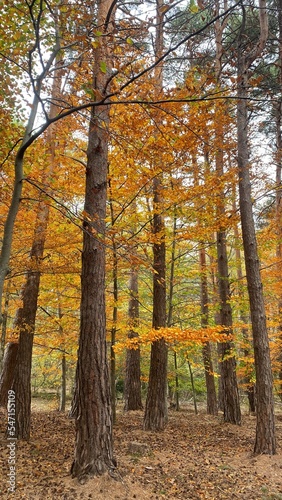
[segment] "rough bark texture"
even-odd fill
[[[64,412],[66,407],[66,357],[64,353],[61,360],[61,381],[60,394],[60,398],[59,411]]]
[[[153,317],[152,326],[157,329],[166,326],[166,283],[165,236],[165,228],[164,219],[162,213],[162,173],[154,177],[153,184],[153,202],[154,206],[153,221],[153,235],[154,239],[153,248]],[[167,422],[167,360],[168,350],[164,338],[152,343],[151,352],[149,380],[144,419],[144,430],[162,430]],[[164,44],[163,35],[164,13],[164,5],[163,0],[157,0],[155,52],[156,60],[163,54]],[[163,68],[162,63],[155,67],[156,96],[163,90]]]
[[[167,326],[170,327],[173,325],[173,301],[174,291],[175,271],[176,249],[176,241],[177,221],[176,208],[175,206],[173,221],[172,246],[171,244],[171,256],[170,275],[169,280],[168,303]],[[175,380],[175,392],[174,390],[175,398],[175,404],[170,396],[170,406],[175,406],[176,411],[179,411],[180,407],[179,400],[179,384],[178,369],[177,354],[174,350],[174,358]],[[173,392],[169,390],[169,393]]]
[[[273,385],[268,336],[266,322],[262,285],[260,275],[260,268],[258,256],[257,245],[252,206],[248,141],[248,116],[247,107],[248,71],[251,63],[260,52],[256,51],[253,56],[246,59],[243,43],[244,39],[243,34],[244,27],[243,25],[238,48],[238,90],[237,113],[238,155],[239,183],[239,196],[243,243],[244,247],[245,261],[252,324],[256,379],[257,411],[257,418],[256,437],[254,451],[258,454],[265,453],[273,455],[276,451],[274,412]],[[261,37],[260,46],[264,46],[262,41],[266,39],[267,22],[261,18]],[[261,2],[260,16],[266,16],[265,3]]]
[[[250,182],[248,156],[247,131],[247,112],[245,99],[239,99],[238,104],[238,154],[240,209],[245,260],[253,335],[255,364],[257,397],[257,424],[255,448],[254,449],[256,453],[267,453],[274,454],[276,450],[275,435],[274,412],[274,405],[272,387],[273,385],[269,346],[263,295],[258,256],[255,230],[252,209],[251,186]],[[241,97],[243,88],[241,83]]]
[[[225,421],[234,424],[240,425],[241,421],[241,416],[239,396],[236,373],[236,363],[233,344],[230,340],[219,343],[218,349],[220,356],[220,374],[222,382],[223,409]],[[220,230],[217,234],[218,279],[220,306],[220,324],[225,327],[224,333],[228,335],[232,335],[232,312],[230,304],[230,297],[229,282],[227,258],[225,232]]]
[[[255,414],[256,409],[255,408],[256,405],[255,400],[255,385],[253,380],[254,370],[253,364],[251,364],[248,362],[244,376],[243,381],[248,399],[249,406],[249,410],[251,414]],[[240,301],[244,299],[243,298],[245,287],[242,287],[243,279],[241,252],[239,247],[235,248],[236,263],[237,273],[238,289],[237,293]],[[243,327],[241,331],[244,342],[244,347],[243,352],[245,360],[249,360],[252,356],[253,358],[252,351],[251,340],[249,337],[249,332],[248,328]],[[249,322],[249,318],[245,311],[240,307],[240,319],[243,325],[247,325]],[[239,241],[240,237],[238,228],[237,223],[234,228],[234,235],[237,242]],[[235,213],[237,210],[236,204],[234,201],[233,208]]]
[[[88,476],[98,475],[113,470],[115,463],[113,458],[112,439],[112,420],[110,382],[107,359],[106,336],[105,291],[105,226],[107,191],[108,148],[108,138],[109,110],[106,105],[92,109],[89,129],[87,157],[85,203],[84,208],[85,215],[82,260],[81,291],[81,320],[76,381],[76,401],[77,405],[75,453],[71,471],[73,477],[77,477],[80,481],[84,481]],[[105,86],[110,74],[100,72],[100,62],[104,61],[109,69],[106,45],[102,41],[100,47],[95,50],[95,58],[93,70],[93,87],[101,96],[105,91]],[[103,29],[111,4],[109,0],[98,2],[98,15],[97,24]]]
[[[14,376],[14,372],[16,363],[18,348],[18,343],[13,342],[9,342],[6,347],[4,354],[3,362],[3,366],[0,379],[0,405],[6,407],[8,399],[8,392],[12,387]]]
[[[116,245],[114,237],[112,241],[113,249],[113,275],[112,273],[113,281],[113,296],[114,300],[113,311],[111,334],[111,345],[110,366],[111,388],[112,413],[113,423],[115,423],[116,419],[116,356],[114,348],[116,341],[116,328],[118,316],[118,308],[117,304],[118,298],[118,269],[117,252]]]
[[[215,384],[213,369],[211,346],[209,342],[207,342],[203,345],[202,352],[203,360],[204,364],[205,376],[207,395],[207,413],[213,415],[217,415],[218,411],[217,398]],[[201,283],[201,326],[205,328],[208,326],[208,288],[206,268],[206,256],[204,248],[202,248],[199,253],[200,261]]]
[[[16,398],[16,437],[19,439],[24,439],[28,440],[30,436],[31,400],[31,376],[32,352],[38,296],[40,279],[40,271],[29,270],[27,274],[26,281],[22,290],[22,308],[18,309],[13,328],[19,331],[19,341],[16,364],[12,389],[14,390]]]
[[[124,407],[125,411],[134,410],[139,410],[143,408],[141,396],[141,380],[140,357],[140,348],[135,349],[128,349],[126,353],[126,364],[125,385],[125,389],[124,393],[125,403]],[[130,294],[128,311],[129,325],[129,330],[128,337],[130,338],[139,337],[135,330],[139,323],[139,309],[138,286],[138,271],[133,267],[130,274],[129,289]]]
[[[148,391],[146,402],[144,421],[144,430],[162,430],[167,422],[167,354],[168,350],[164,338],[152,343],[151,352]],[[160,193],[161,187],[161,182],[159,178],[154,178],[154,207],[153,228],[154,234],[158,241],[154,243],[153,248],[154,261],[153,290],[153,328],[166,327],[166,297],[165,274],[165,254],[164,225],[163,216],[159,213],[161,197]]]
[[[9,282],[8,280],[8,282],[4,297],[4,307],[2,313],[2,325],[0,320],[1,331],[0,352],[0,373],[2,373],[3,366],[4,360],[4,355],[6,339],[7,327],[8,314],[10,297]]]

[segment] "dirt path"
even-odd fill
[[[0,498],[42,500],[70,499],[119,500],[133,499],[228,500],[234,499],[259,500],[282,500],[282,457],[281,453],[282,417],[277,417],[278,454],[272,457],[266,456],[252,457],[252,450],[255,431],[255,417],[244,416],[242,426],[238,427],[222,423],[221,418],[208,416],[203,412],[196,416],[190,410],[178,412],[170,412],[169,423],[164,433],[150,433],[142,431],[142,413],[119,414],[115,431],[115,452],[118,463],[117,480],[107,476],[90,480],[84,485],[80,485],[69,477],[74,445],[74,422],[55,411],[44,412],[38,411],[33,414],[33,424],[32,437],[29,443],[19,442],[16,450],[17,488],[15,493],[7,495],[8,481],[8,465],[9,451],[5,434],[5,415],[2,411],[0,442],[1,446],[0,460],[2,472],[0,486]],[[138,449],[132,448],[132,442],[145,445]]]

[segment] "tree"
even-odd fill
[[[268,25],[266,4],[264,0],[260,0],[259,8],[260,37],[256,45],[249,47],[246,29],[246,20],[248,13],[242,4],[242,22],[238,40],[238,70],[237,132],[238,148],[239,199],[247,281],[249,297],[253,336],[256,379],[257,411],[256,439],[254,449],[255,453],[275,454],[276,450],[272,375],[266,319],[258,255],[256,235],[253,215],[249,157],[248,134],[248,110],[247,103],[250,69],[251,65],[261,54],[266,42],[268,34]]]
[[[218,413],[217,394],[216,396],[215,382],[213,370],[212,355],[212,351],[210,342],[205,342],[203,346],[202,351],[205,372],[205,376],[207,392],[207,413],[213,415],[217,415]],[[200,269],[201,305],[201,327],[207,327],[208,325],[209,306],[208,305],[208,285],[206,263],[206,255],[205,248],[201,248],[199,252]]]
[[[152,326],[156,329],[166,326],[166,264],[165,231],[164,218],[162,212],[162,177],[161,172],[156,174],[153,180],[153,217],[152,228],[154,240],[153,243],[153,317]],[[149,380],[144,419],[144,430],[162,430],[166,424],[167,418],[167,359],[168,351],[165,339],[161,339],[152,343],[151,352]],[[155,53],[157,62],[163,54],[164,46],[163,37],[164,5],[162,0],[157,3],[156,28]],[[155,67],[156,95],[160,95],[163,89],[163,69],[161,65]]]
[[[90,475],[98,475],[107,471],[112,472],[115,467],[113,455],[112,430],[112,418],[110,384],[107,357],[106,334],[105,299],[105,225],[107,194],[109,107],[105,106],[97,107],[91,109],[88,140],[84,213],[84,229],[83,240],[81,290],[81,320],[76,380],[77,413],[76,418],[76,443],[74,459],[71,470],[72,476],[82,481]],[[109,49],[106,42],[101,41],[100,45],[95,49],[93,69],[93,91],[101,96],[105,95],[111,70]],[[97,24],[105,35],[107,33],[109,20],[108,16],[111,11],[111,1],[107,0],[97,1]]]
[[[137,348],[131,349],[127,349],[126,354],[126,362],[125,385],[124,395],[125,403],[124,407],[125,411],[134,410],[140,410],[143,408],[141,396],[141,380],[140,357],[140,348],[138,345]],[[129,286],[128,324],[129,329],[128,338],[131,339],[138,337],[136,330],[139,324],[139,307],[138,284],[138,271],[133,265],[130,271]]]

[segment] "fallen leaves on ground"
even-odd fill
[[[117,423],[114,429],[115,454],[118,464],[116,479],[106,475],[91,479],[82,486],[69,477],[69,473],[73,457],[75,432],[73,420],[68,419],[67,415],[54,411],[37,411],[32,414],[32,436],[29,442],[18,442],[16,455],[17,481],[17,491],[8,496],[8,458],[9,452],[5,435],[5,416],[4,411],[1,426],[1,453],[0,457],[2,473],[0,485],[0,498],[40,500],[67,499],[124,500],[131,499],[144,500],[148,499],[213,500],[245,499],[250,500],[282,500],[282,460],[280,443],[282,435],[282,416],[277,416],[278,455],[272,456],[253,456],[252,451],[255,432],[255,418],[245,414],[241,427],[223,423],[221,417],[207,416],[203,410],[196,416],[189,408],[179,412],[171,411],[169,415],[169,422],[164,432],[155,433],[142,431],[142,412],[118,413]],[[132,453],[132,442],[141,443],[141,453]]]

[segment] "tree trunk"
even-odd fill
[[[125,393],[124,391],[125,405],[124,407],[125,411],[134,410],[140,410],[143,408],[141,396],[141,380],[140,357],[140,348],[135,349],[127,349],[126,356]],[[130,294],[128,312],[129,324],[129,330],[128,337],[133,338],[138,337],[138,333],[135,330],[139,323],[139,309],[138,286],[138,272],[133,266],[130,273],[129,288],[129,292]]]
[[[112,241],[113,249],[113,294],[114,298],[113,313],[113,322],[111,330],[111,344],[110,365],[111,387],[111,396],[112,412],[113,424],[116,420],[116,357],[114,348],[116,341],[116,333],[118,314],[117,304],[118,298],[118,274],[117,276],[118,269],[116,243],[114,237]]]
[[[216,391],[213,369],[212,357],[211,348],[210,342],[206,342],[203,346],[202,351],[203,360],[204,364],[206,387],[207,391],[207,413],[213,415],[218,415],[218,409]],[[201,281],[200,285],[201,289],[201,326],[205,329],[208,325],[208,288],[206,266],[206,258],[205,249],[201,248],[199,253],[200,261],[200,265]]]
[[[195,387],[194,382],[194,378],[192,368],[189,359],[187,359],[187,361],[190,377],[192,392],[193,397],[193,401],[195,413],[197,416],[198,412],[197,403]]]
[[[153,220],[153,234],[154,238],[153,251],[153,319],[152,326],[156,329],[166,326],[166,283],[165,271],[166,267],[165,252],[165,230],[164,219],[162,215],[162,173],[154,177],[153,184],[154,207]],[[152,342],[151,352],[149,380],[144,419],[144,430],[163,430],[167,420],[167,367],[168,349],[164,339]],[[155,48],[156,60],[163,54],[163,27],[164,17],[163,0],[157,1],[157,11],[156,34]],[[163,71],[162,64],[156,66],[155,70],[156,90],[156,95],[162,92],[163,84]]]
[[[107,471],[112,471],[115,465],[113,457],[111,400],[110,381],[107,358],[106,335],[105,290],[105,225],[107,193],[108,146],[109,106],[104,106],[92,108],[88,139],[85,200],[84,211],[85,216],[84,225],[82,260],[81,289],[81,319],[79,345],[76,379],[76,401],[77,405],[75,454],[71,470],[72,476],[83,482],[90,476],[102,474]],[[94,52],[93,82],[93,90],[100,95],[104,95],[108,79],[110,75],[110,63],[106,44],[101,36],[101,44]],[[111,7],[111,1],[107,0],[98,1],[97,24],[105,34],[108,26],[104,25]],[[106,64],[107,72],[103,73],[100,69],[101,60]]]
[[[8,392],[12,387],[14,376],[14,372],[16,363],[18,348],[18,343],[13,342],[9,342],[6,347],[3,360],[3,365],[0,380],[0,406],[6,406],[8,401]]]
[[[223,403],[224,421],[239,425],[241,424],[241,416],[239,396],[236,373],[236,363],[235,359],[234,346],[232,341],[227,340],[219,343],[218,348],[220,359],[220,374],[222,381]],[[220,304],[220,310],[219,315],[220,319],[220,323],[224,328],[224,333],[229,336],[232,335],[232,312],[230,304],[230,295],[227,257],[225,231],[219,231],[217,235],[218,278]]]
[[[167,422],[167,358],[168,350],[164,339],[160,339],[152,343],[151,352],[149,380],[144,419],[144,430],[162,430]],[[153,228],[154,234],[160,242],[154,243],[153,248],[154,261],[153,290],[153,328],[157,329],[166,326],[166,297],[165,274],[165,252],[164,229],[163,215],[159,214],[161,197],[160,192],[161,186],[161,182],[159,178],[154,178],[154,205]]]
[[[170,273],[169,282],[168,305],[167,326],[170,327],[173,325],[173,307],[174,285],[174,281],[176,253],[176,238],[177,222],[176,207],[174,207],[173,226],[172,238],[171,257]],[[179,381],[178,372],[177,353],[178,352],[174,351],[174,358],[175,380],[175,405],[176,411],[180,411],[179,398]]]
[[[255,453],[275,454],[276,450],[273,390],[273,384],[268,336],[266,322],[263,293],[261,280],[254,221],[253,216],[250,174],[248,139],[248,114],[247,110],[248,84],[248,72],[251,62],[255,59],[253,57],[246,60],[245,51],[242,45],[243,41],[244,26],[243,24],[238,45],[238,90],[237,113],[238,166],[239,174],[239,194],[241,221],[249,299],[252,324],[256,378],[257,414],[256,438],[254,449]],[[260,2],[260,16],[266,16],[265,4]],[[261,30],[263,25],[261,19]]]
[[[2,314],[2,326],[0,321],[1,329],[1,333],[0,352],[0,373],[2,373],[4,361],[4,355],[6,339],[7,327],[8,314],[9,306],[10,295],[9,286],[10,281],[9,279],[7,288],[5,292],[4,301],[4,308]],[[1,391],[1,381],[0,383],[0,393]],[[1,397],[0,399],[0,405],[1,403]]]
[[[244,375],[243,382],[246,388],[245,391],[248,397],[249,409],[250,413],[254,415],[256,410],[255,407],[255,385],[253,381],[254,369],[253,364],[247,363],[247,369]],[[243,298],[242,284],[243,276],[241,261],[241,253],[240,248],[236,245],[235,251],[236,261],[237,274],[238,286],[238,295],[240,302]],[[243,351],[245,360],[249,360],[252,356],[251,341],[249,337],[248,330],[247,328],[243,326],[241,330],[244,342],[244,346]],[[243,310],[243,307],[240,307],[240,319],[244,326],[249,323],[249,319],[246,314]],[[237,223],[234,228],[234,235],[237,243],[240,238]],[[233,206],[234,214],[237,209],[235,201]]]
[[[218,224],[217,237],[217,259],[218,281],[220,308],[219,317],[221,326],[225,328],[224,333],[232,337],[232,310],[230,304],[230,291],[225,221],[225,195],[223,186],[218,196],[217,211],[217,220]],[[236,364],[234,346],[231,340],[219,343],[218,350],[220,358],[219,361],[224,419],[227,422],[240,425],[241,421],[241,414],[239,396],[236,373]],[[220,118],[215,120],[215,128],[216,154],[215,158],[216,166],[216,172],[219,184],[224,174],[224,157],[223,153],[224,141],[224,131],[220,116],[222,112],[221,107],[221,103],[216,103],[216,115]],[[216,76],[219,86],[221,77],[223,48],[222,41],[223,31],[227,22],[227,18],[222,20],[217,20],[215,24],[216,44],[216,51],[215,70]],[[216,9],[218,15],[220,8],[219,1],[216,1]]]
[[[66,404],[66,358],[65,353],[63,353],[61,361],[61,379],[60,396],[60,400],[59,411],[61,412],[65,412]]]

